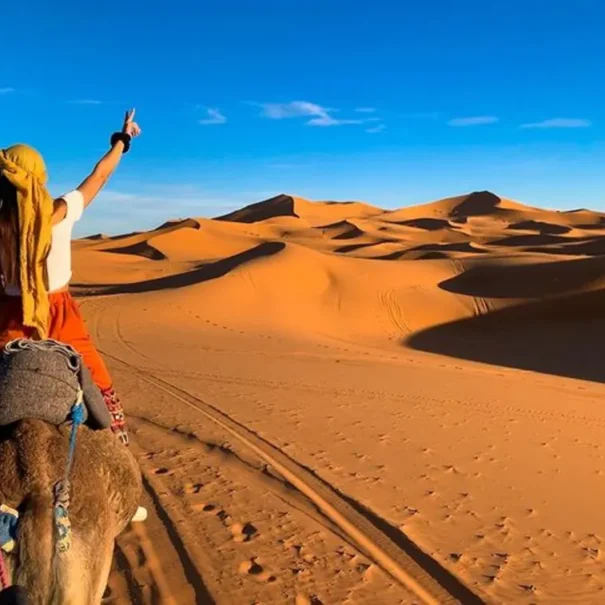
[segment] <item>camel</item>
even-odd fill
[[[0,594],[0,604],[22,602],[34,605],[97,605],[101,602],[110,571],[115,540],[133,517],[142,494],[142,482],[137,463],[128,448],[121,444],[109,430],[95,431],[83,426],[78,429],[74,462],[70,476],[71,484],[69,514],[72,529],[70,549],[60,553],[55,545],[57,537],[53,515],[53,488],[64,475],[67,459],[70,424],[55,426],[39,420],[27,419],[0,429],[0,502],[19,511],[18,535],[13,553],[3,553],[11,584],[22,587],[19,591],[27,594],[27,598],[17,602],[8,590]]]

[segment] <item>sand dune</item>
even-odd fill
[[[310,220],[340,220],[350,218],[362,218],[382,213],[380,209],[361,202],[332,202],[328,201],[318,202],[310,202],[302,198],[283,194],[270,199],[254,204],[242,209],[218,218],[217,220],[247,223],[252,223],[281,216],[288,216]]]
[[[144,535],[128,534],[122,542],[111,588],[114,602],[128,602],[133,589],[140,602],[206,602],[210,595],[219,602],[354,603],[602,603],[605,590],[605,569],[602,564],[605,418],[605,372],[598,353],[605,337],[605,214],[582,209],[570,212],[537,209],[484,191],[409,208],[385,210],[363,203],[312,202],[284,194],[212,220],[196,218],[165,223],[153,231],[118,237],[94,236],[75,243],[76,291],[82,295],[93,333],[107,354],[124,392],[154,514]]]
[[[163,267],[161,281],[127,278],[126,286],[136,282],[137,291],[199,286],[219,290],[212,298],[221,299],[220,291],[240,291],[241,298],[248,289],[258,302],[258,318],[248,307],[243,320],[280,325],[290,322],[301,305],[316,318],[309,327],[321,325],[333,336],[349,336],[360,331],[380,341],[400,329],[398,321],[393,322],[392,311],[380,302],[385,292],[399,292],[395,297],[402,316],[420,317],[418,296],[430,301],[430,316],[437,325],[483,313],[484,306],[502,308],[504,295],[494,304],[484,295],[485,303],[478,304],[468,292],[454,292],[443,285],[466,273],[470,262],[476,275],[487,284],[490,270],[500,279],[502,263],[508,263],[521,283],[532,283],[533,299],[582,292],[583,282],[575,278],[576,258],[593,257],[598,267],[605,248],[605,228],[600,236],[595,227],[587,235],[577,225],[600,225],[601,215],[584,211],[569,214],[541,210],[484,192],[445,199],[421,206],[386,212],[362,203],[311,202],[284,194],[214,220],[198,219],[166,223],[154,231],[115,238],[90,238],[77,249],[112,255],[129,255],[139,257],[142,269],[158,264]],[[265,318],[265,302],[278,299],[281,310]],[[427,323],[407,322],[401,337]],[[343,318],[348,306],[354,307],[355,323]],[[520,304],[524,300],[510,290],[510,304]],[[121,292],[115,284],[108,284],[109,292]],[[221,277],[219,284],[206,284]],[[557,263],[548,271],[548,262]],[[570,258],[561,263],[562,254]]]

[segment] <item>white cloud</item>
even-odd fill
[[[457,118],[451,119],[448,123],[449,126],[456,127],[467,127],[492,124],[499,122],[499,118],[494,116],[470,116],[472,117]]]
[[[385,124],[379,124],[371,128],[366,129],[366,132],[371,134],[375,134],[383,132],[386,128]]]
[[[198,124],[205,125],[219,125],[227,123],[227,118],[217,109],[210,108],[206,108],[207,118],[199,120]]]
[[[376,109],[372,107],[358,107],[354,110],[358,113],[363,113],[368,114],[375,113]]]
[[[5,88],[0,88],[0,95],[8,94],[16,92],[14,88],[8,87],[3,87]]]
[[[539,122],[522,124],[520,128],[529,129],[541,129],[564,128],[586,128],[592,126],[592,122],[585,119],[555,118],[553,119],[549,119]]]
[[[277,120],[299,117],[312,116],[325,116],[330,110],[319,105],[304,101],[295,101],[288,103],[270,103],[262,104],[263,112],[264,117]]]
[[[345,125],[361,124],[364,123],[364,120],[352,119],[337,119],[328,114],[321,116],[312,119],[305,123],[310,126],[325,127]]]
[[[79,100],[75,100],[69,101],[70,104],[81,105],[100,105],[103,103],[99,100],[91,99],[77,99]]]
[[[336,118],[331,114],[339,112],[337,109],[327,108],[317,104],[305,101],[294,101],[287,103],[267,103],[260,105],[263,109],[263,116],[272,119],[277,120],[301,117],[311,118],[305,122],[308,126],[323,127],[362,124],[369,120],[357,119],[340,119]]]

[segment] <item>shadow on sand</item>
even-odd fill
[[[188,272],[134,283],[94,285],[86,284],[73,284],[77,294],[84,294],[91,296],[118,294],[128,294],[149,292],[186,287],[222,277],[239,266],[256,259],[277,254],[285,248],[285,244],[281,242],[265,242],[251,249],[219,261],[203,265]]]
[[[489,260],[485,263],[468,268],[462,273],[450,279],[442,281],[438,286],[443,290],[461,295],[503,299],[543,299],[550,296],[561,296],[582,289],[599,289],[598,284],[605,282],[605,257],[556,261],[546,261],[518,265],[502,263],[497,260]]]
[[[490,364],[603,383],[605,382],[605,367],[602,351],[605,340],[605,290],[601,289],[592,292],[569,295],[531,303],[524,303],[483,316],[434,327],[418,333],[409,338],[405,344],[415,349]]]

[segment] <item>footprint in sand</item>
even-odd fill
[[[184,483],[180,489],[181,494],[187,497],[188,504],[194,512],[215,513],[219,507],[217,505],[207,500],[208,495],[203,492],[204,484],[202,483],[187,482],[189,483]]]
[[[202,483],[188,483],[183,486],[183,493],[187,495],[194,495],[199,494],[200,490],[202,489],[203,485]]]
[[[257,528],[250,523],[240,524],[242,523],[233,523],[230,527],[234,542],[240,543],[249,542],[258,532]]]
[[[258,557],[253,557],[252,559],[242,562],[239,567],[239,573],[249,575],[255,577],[258,581],[270,583],[276,582],[277,578],[264,569],[264,568],[260,563]]]

